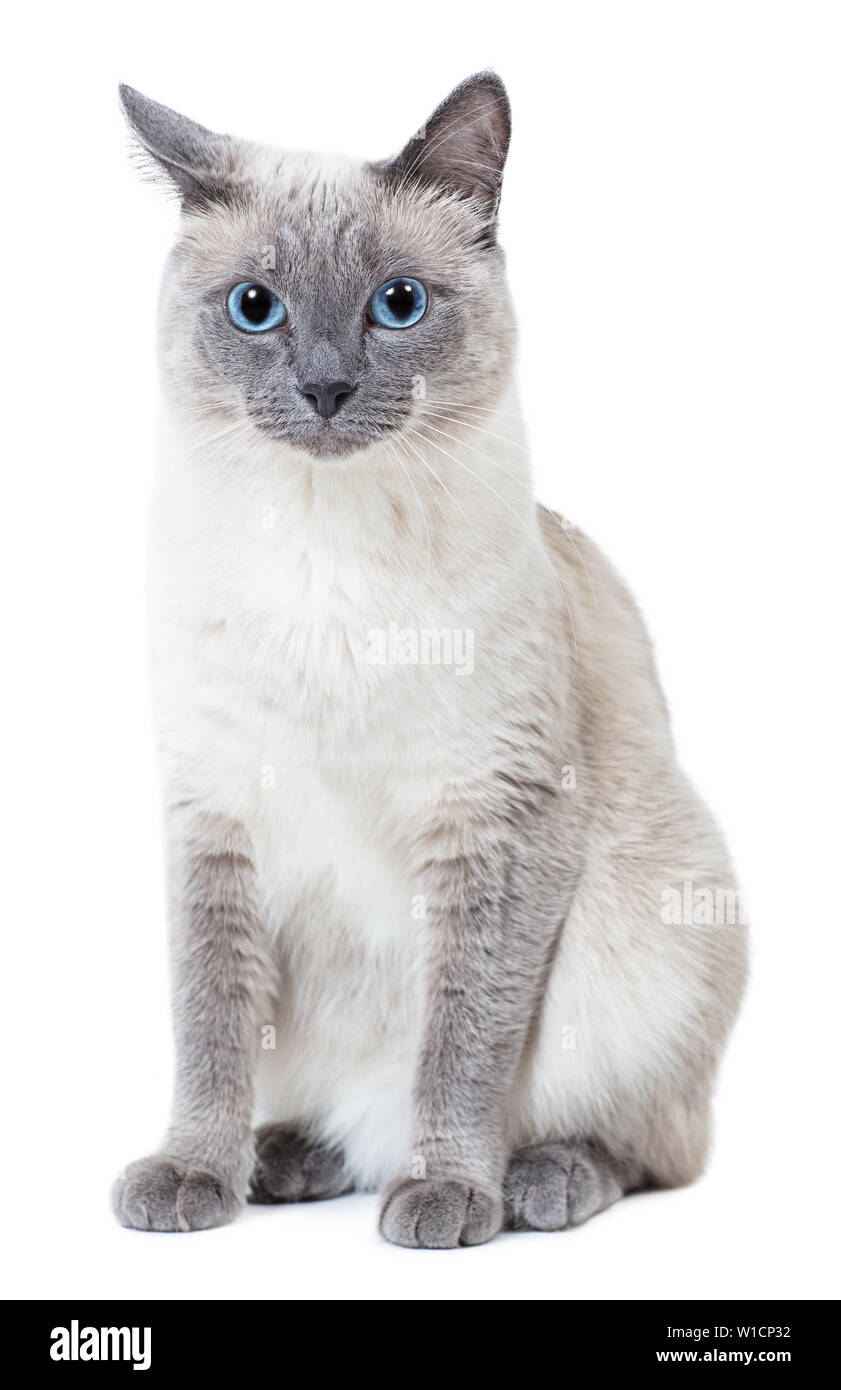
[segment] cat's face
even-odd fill
[[[462,85],[396,159],[379,165],[280,153],[212,134],[138,95],[124,90],[124,108],[145,147],[178,185],[185,206],[181,234],[169,263],[162,296],[163,367],[176,398],[220,421],[247,418],[256,431],[323,459],[345,457],[399,431],[408,442],[425,411],[451,415],[460,406],[491,406],[508,378],[513,345],[513,327],[501,253],[495,243],[494,223],[509,130],[507,101],[497,78],[482,76]]]

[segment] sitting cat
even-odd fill
[[[713,1077],[744,986],[746,934],[738,921],[674,921],[664,905],[690,891],[732,899],[733,876],[720,834],[678,767],[647,635],[628,591],[590,540],[535,503],[514,387],[515,328],[495,227],[511,118],[502,82],[486,72],[461,84],[396,158],[377,163],[285,153],[216,134],[124,87],[123,109],[148,161],[179,193],[183,215],[161,297],[162,428],[151,532],[150,596],[155,703],[162,756],[169,861],[177,1066],[172,1124],[161,1151],[130,1166],[115,1186],[115,1212],[126,1226],[165,1231],[204,1229],[230,1220],[245,1201],[284,1202],[381,1187],[381,1233],[399,1245],[442,1248],[486,1242],[502,1228],[554,1230],[579,1223],[633,1189],[690,1183],[706,1160]]]

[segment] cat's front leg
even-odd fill
[[[249,839],[241,826],[222,816],[180,811],[170,823],[172,972],[176,1057],[175,1093],[170,1127],[161,1152],[131,1164],[114,1185],[113,1202],[118,1219],[126,1226],[147,1230],[180,1231],[204,1229],[230,1221],[244,1202],[254,1157],[252,1129],[253,1078],[258,1051],[257,1034],[269,973],[265,933],[257,903],[256,879]]]
[[[453,848],[447,835],[427,867],[425,1018],[414,1092],[414,1140],[408,1170],[394,1180],[383,1194],[380,1218],[381,1234],[398,1245],[446,1249],[488,1241],[503,1224],[503,1181],[510,1152],[509,1123],[512,1093],[530,1030],[537,1015],[575,876],[568,864],[558,863],[558,836],[553,831],[554,816],[522,814],[518,825],[510,821],[468,854]]]

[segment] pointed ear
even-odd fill
[[[184,203],[199,206],[226,199],[231,191],[237,143],[232,137],[217,134],[124,84],[119,89],[121,108],[129,126],[144,153],[151,157],[155,168],[163,171],[177,188]]]
[[[510,108],[505,86],[494,72],[480,72],[462,82],[438,108],[396,158],[379,167],[405,181],[414,181],[439,186],[476,201],[487,212],[489,224],[493,225],[499,200],[503,170],[511,134]]]

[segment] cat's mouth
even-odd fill
[[[253,417],[258,428],[273,439],[287,443],[317,458],[324,459],[342,458],[364,450],[400,428],[409,416],[409,409],[392,409],[382,418],[360,420],[340,412],[330,419],[314,417],[301,420],[266,416],[258,413]]]

